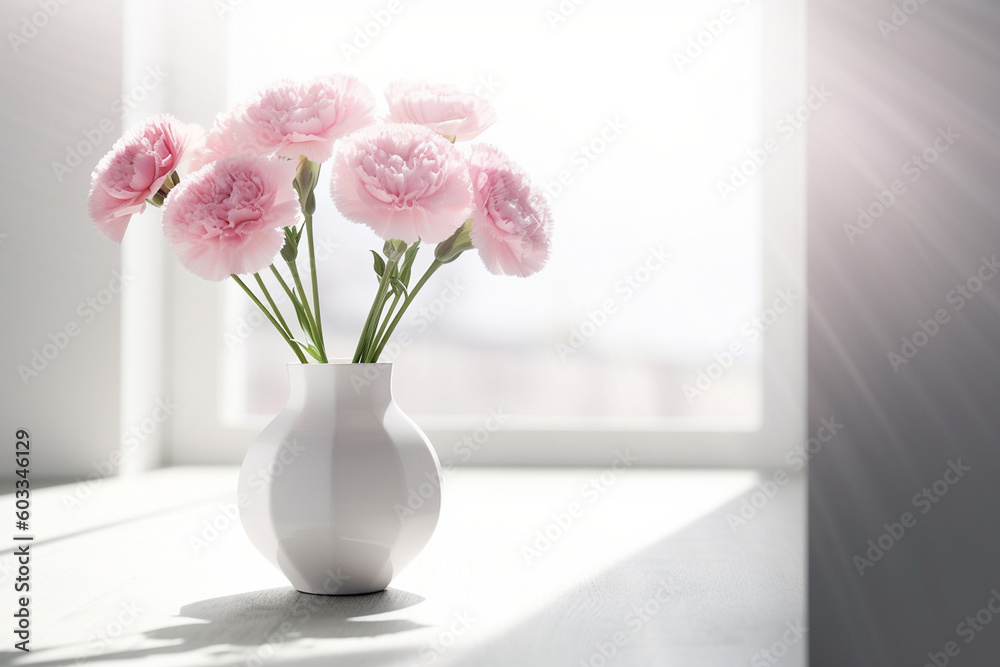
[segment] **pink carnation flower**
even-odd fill
[[[470,186],[464,155],[447,140],[424,127],[410,124],[385,124],[357,132],[343,141],[333,163],[331,190],[334,201],[341,213],[350,220],[368,225],[382,238],[435,243],[445,240],[466,220],[471,202]]]
[[[116,242],[121,243],[132,215],[146,210],[146,199],[156,194],[171,173],[180,168],[190,148],[198,139],[202,131],[198,126],[183,124],[171,115],[158,115],[149,119],[125,133],[99,163],[93,173],[88,201],[89,215],[100,231]]]
[[[246,104],[237,110],[230,131],[240,152],[246,154],[269,155],[273,154],[295,160],[302,156],[317,162],[323,162],[331,156],[333,144],[336,140],[371,123],[375,100],[370,90],[356,78],[346,75],[331,75],[303,83],[284,81],[261,90]],[[219,145],[225,146],[226,142],[220,139]],[[221,132],[227,131],[224,122]]]
[[[234,126],[235,118],[233,112],[226,112],[217,115],[211,130],[199,143],[193,152],[190,163],[190,168],[195,171],[216,160],[240,153],[239,152],[234,135]]]
[[[539,271],[544,265],[550,252],[551,215],[547,201],[539,189],[533,186],[521,168],[492,146],[476,145],[468,164],[473,188],[474,204],[472,215],[471,239],[490,273],[525,277]]]
[[[299,220],[299,203],[292,185],[296,169],[296,162],[273,158],[230,156],[212,163],[189,176],[171,194],[164,207],[163,218],[165,236],[183,265],[197,275],[208,280],[219,281],[232,274],[245,274],[257,272],[267,267],[281,248],[284,240],[283,227],[296,224]]]
[[[397,80],[388,85],[386,92],[390,113],[390,120],[394,122],[421,124],[450,139],[461,141],[473,139],[484,131],[496,121],[495,109],[490,102],[464,92],[452,85],[415,81]]]

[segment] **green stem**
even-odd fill
[[[379,330],[376,334],[373,340],[377,342],[381,339],[394,313],[401,296],[401,293],[396,293],[391,304],[388,312],[385,317]]]
[[[353,364],[362,362],[370,348],[369,343],[373,343],[372,336],[377,320],[377,314],[381,313],[393,269],[398,262],[398,260],[386,264],[382,274],[376,294],[366,319],[353,359]]]
[[[301,363],[308,363],[305,357],[296,344],[292,341],[290,337],[281,327],[275,319],[263,304],[242,280],[235,274],[230,274],[234,280],[244,291],[258,307],[282,336],[283,338],[297,356]]]
[[[301,304],[307,320],[310,330],[306,332],[312,341],[316,343],[316,323],[309,305],[309,302],[298,271],[296,263],[293,261],[287,263],[289,267],[296,287],[301,297]],[[325,355],[321,355],[321,361],[326,363]]]
[[[313,221],[311,213],[306,213],[305,219],[309,256],[313,298],[313,306],[315,313],[315,317],[314,326],[316,335],[314,339],[323,361],[327,362],[323,332],[322,328],[321,311],[313,234]]]
[[[279,271],[272,263],[269,268],[289,298],[297,314],[302,316],[297,319],[300,323],[303,319],[309,321],[305,316],[305,312],[302,305],[292,289],[288,285]],[[304,330],[304,333],[308,336],[309,332]]]
[[[297,309],[300,307],[298,301],[290,288],[276,267],[275,267],[273,263],[269,267],[279,283],[294,305]]]
[[[382,320],[382,311],[385,310],[385,302],[389,300],[389,290],[386,290],[381,299],[378,300],[378,305],[375,309],[375,313],[365,330],[365,343],[361,350],[361,363],[367,363],[372,360],[367,357],[375,347],[375,331],[378,327],[379,320]]]
[[[392,321],[384,335],[378,343],[375,349],[372,361],[376,362],[381,354],[387,342],[391,336],[406,310],[412,302],[423,286],[428,280],[444,263],[435,259],[421,277],[414,287],[409,293],[402,306]]]
[[[287,323],[284,319],[276,303],[269,292],[259,273],[253,273],[254,277],[259,287],[260,287],[276,318],[280,323],[285,333],[291,338],[292,334],[290,329]]]
[[[366,336],[366,340],[362,354],[361,362],[364,363],[374,361],[369,358],[375,347],[375,343],[378,339],[377,329],[380,330],[385,327],[385,321],[380,328],[379,323],[383,321],[382,315],[389,300],[391,291],[391,286],[383,294],[379,301]]]

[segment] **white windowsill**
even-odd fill
[[[597,656],[615,644],[614,665],[684,664],[691,665],[749,664],[755,654],[783,640],[787,624],[805,620],[805,482],[800,476],[783,486],[749,523],[735,532],[726,519],[764,476],[745,470],[628,470],[606,487],[582,487],[602,472],[594,469],[459,469],[446,476],[442,517],[429,547],[381,594],[341,598],[299,595],[249,544],[234,514],[236,467],[166,469],[130,478],[102,480],[70,511],[66,500],[86,494],[86,486],[66,485],[33,491],[31,508],[37,540],[32,544],[32,653],[15,655],[3,646],[0,663],[16,657],[14,664],[72,665],[82,656],[88,665],[214,665],[349,665],[560,665],[603,664]],[[529,563],[522,551],[575,502],[583,508],[562,535]],[[805,665],[805,639],[789,646],[782,665]],[[0,559],[0,585],[10,586],[13,559],[9,544]]]

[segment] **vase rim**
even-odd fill
[[[330,359],[327,363],[315,362],[306,363],[296,362],[288,362],[286,367],[300,367],[304,368],[313,367],[326,367],[335,366],[339,367],[348,366],[377,366],[390,367],[393,365],[393,361],[367,362],[369,363],[354,362],[346,358],[341,359]]]

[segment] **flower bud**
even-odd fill
[[[463,252],[473,247],[470,234],[472,220],[469,219],[450,237],[435,247],[435,257],[437,261],[443,264],[453,261]]]

